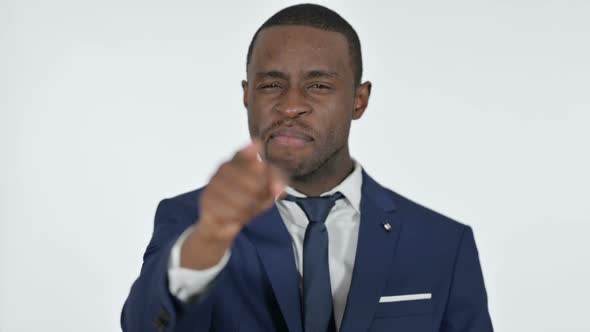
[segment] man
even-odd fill
[[[124,331],[337,331],[348,332],[371,331],[492,331],[483,279],[471,229],[414,203],[378,184],[350,156],[348,142],[351,121],[361,118],[367,106],[371,90],[371,82],[361,83],[362,63],[360,44],[355,30],[335,12],[317,5],[297,5],[281,10],[260,27],[252,39],[247,58],[247,80],[242,83],[252,144],[237,152],[233,158],[221,165],[206,187],[161,202],[156,212],[154,233],[145,253],[141,274],[133,286],[122,313],[121,322]]]

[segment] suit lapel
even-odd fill
[[[390,194],[363,171],[363,179],[361,205],[361,217],[356,255],[351,284],[347,299],[347,303],[340,331],[345,332],[367,331],[370,325],[389,274],[399,236],[401,224],[395,211],[395,206]],[[388,223],[391,227],[390,231],[386,231],[384,223]]]
[[[271,286],[280,309],[288,327],[289,331],[302,332],[302,321],[299,282],[299,273],[297,272],[291,239],[277,208],[274,206],[272,208],[246,226],[246,232],[247,236],[252,242],[256,248],[270,282]]]

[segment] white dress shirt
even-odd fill
[[[340,329],[351,281],[356,251],[360,221],[360,209],[362,178],[362,170],[361,165],[355,162],[354,170],[349,176],[333,189],[320,195],[321,196],[330,195],[336,192],[340,192],[346,197],[336,201],[325,222],[329,238],[329,268],[335,318],[337,330]],[[181,301],[186,301],[191,297],[202,293],[228,262],[231,252],[227,251],[218,264],[205,270],[193,270],[180,267],[180,252],[182,244],[192,228],[188,228],[178,239],[172,249],[169,264],[168,275],[170,292]],[[294,202],[278,199],[275,203],[291,237],[294,251],[295,263],[300,276],[300,285],[302,280],[303,268],[303,242],[308,220],[302,209]],[[288,194],[298,197],[305,197],[305,195],[288,186],[285,190]]]

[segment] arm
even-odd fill
[[[466,227],[463,233],[456,257],[453,278],[451,284],[450,292],[446,308],[443,318],[441,332],[493,332],[491,320],[488,311],[487,296],[477,250],[472,231],[470,227]]]
[[[188,324],[192,325],[194,331],[208,331],[210,323],[210,314],[212,307],[212,297],[206,297],[193,302],[181,302],[169,292],[168,271],[171,251],[180,234],[192,225],[193,221],[180,203],[174,200],[164,200],[159,205],[156,213],[154,229],[152,237],[144,255],[143,263],[140,275],[133,285],[121,315],[121,324],[123,331],[153,331],[174,330],[175,326]]]
[[[185,230],[175,243],[172,249],[170,256],[168,269],[169,291],[179,300],[183,302],[188,302],[201,295],[211,287],[213,281],[226,265],[230,256],[230,250],[227,250],[219,262],[211,267],[198,270],[184,267],[180,265],[182,247],[186,239],[195,227],[191,227]]]
[[[198,198],[198,213],[196,203],[184,203],[180,198],[162,201],[157,210],[153,236],[144,255],[144,260],[140,275],[133,285],[121,316],[121,324],[124,331],[136,332],[174,330],[209,331],[211,326],[211,316],[215,291],[223,282],[226,269],[221,266],[235,238],[244,226],[255,217],[272,206],[275,198],[282,192],[283,184],[269,165],[257,159],[257,146],[252,144],[237,153],[234,158],[220,166]],[[194,270],[205,272],[206,277],[194,285]],[[183,234],[197,219],[194,227]],[[206,288],[206,293],[198,294]]]

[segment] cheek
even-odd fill
[[[339,107],[332,109],[332,116],[327,120],[329,125],[334,133],[339,137],[346,136],[350,128],[354,108],[351,103],[344,102],[337,105]]]
[[[268,126],[268,113],[259,105],[251,104],[248,109],[247,116],[248,114],[248,125],[251,137],[259,137],[264,129]]]
[[[324,137],[326,146],[332,146],[331,150],[332,149],[336,149],[340,147],[347,142],[350,128],[350,117],[343,116],[338,118],[332,118],[328,120],[326,128]]]
[[[340,122],[338,126],[335,126],[333,132],[334,132],[333,136],[334,135],[333,139],[337,142],[342,143],[347,141],[348,139],[350,127],[350,121],[342,121],[344,122]]]
[[[260,128],[258,116],[258,113],[249,108],[247,113],[248,121],[248,126],[250,134],[250,136],[254,137],[258,137],[260,133]]]

